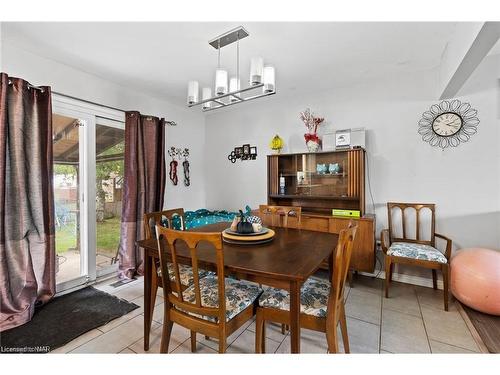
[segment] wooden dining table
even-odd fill
[[[239,245],[223,243],[225,274],[265,285],[288,290],[290,294],[290,321],[291,353],[300,353],[300,291],[302,283],[309,277],[317,271],[323,261],[328,259],[331,268],[333,264],[333,253],[339,237],[335,234],[298,229],[275,227],[271,227],[275,232],[275,236],[272,242],[256,245]],[[154,269],[154,262],[159,259],[157,240],[153,239],[137,241],[137,245],[144,250],[144,351],[149,350],[149,341],[153,307],[151,295],[152,275]],[[215,269],[216,259],[214,249],[203,242],[198,245],[198,257],[200,264],[207,268]],[[221,232],[231,225],[227,222],[221,222],[190,229],[190,231],[205,232]],[[178,246],[178,257],[186,263],[190,265],[190,255],[187,247]]]

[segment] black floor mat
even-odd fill
[[[47,352],[64,345],[79,336],[110,321],[128,313],[139,307],[135,304],[121,299],[91,287],[86,288],[55,298],[45,305],[36,310],[32,320],[24,325],[0,333],[0,344],[3,353],[14,352]]]

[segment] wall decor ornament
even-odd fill
[[[182,162],[184,175],[184,186],[190,186],[190,173],[189,169],[190,165],[188,160],[189,154],[189,149],[187,148],[181,149],[183,148],[177,148],[173,146],[168,150],[168,154],[172,159],[170,163],[169,177],[175,187],[178,183],[178,179],[177,172],[178,162],[176,159],[181,160],[179,159],[184,158],[184,161]]]
[[[279,154],[284,146],[284,142],[282,138],[277,134],[271,139],[269,146],[275,153]]]
[[[423,113],[419,124],[418,133],[422,136],[422,140],[429,143],[432,147],[439,147],[443,149],[450,147],[456,147],[461,143],[467,142],[477,131],[477,127],[480,121],[477,116],[477,110],[472,108],[469,103],[462,103],[458,98],[450,101],[445,100],[437,104],[432,105],[429,110]]]
[[[324,118],[314,116],[314,115],[308,107],[305,111],[301,112],[299,117],[304,123],[304,124],[308,130],[308,133],[304,134],[305,141],[309,152],[316,152],[320,150],[321,146],[321,141],[317,134],[318,125],[319,126],[324,122]]]
[[[245,144],[240,147],[235,147],[233,151],[228,155],[228,160],[234,163],[239,159],[243,161],[244,160],[256,160],[257,154],[257,147],[255,146],[250,146],[250,144]]]

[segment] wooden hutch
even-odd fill
[[[354,149],[349,150],[312,153],[297,153],[268,155],[268,205],[302,206],[302,229],[334,233],[338,233],[341,229],[346,228],[350,220],[358,221],[358,227],[351,262],[351,269],[356,271],[373,272],[375,265],[375,215],[365,215],[365,149]],[[356,210],[360,211],[360,218],[337,216],[332,216],[332,209]],[[289,225],[294,226],[294,222],[290,220]],[[284,185],[280,187],[280,178]]]

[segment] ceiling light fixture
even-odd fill
[[[250,34],[241,26],[217,37],[209,42],[211,46],[218,50],[218,60],[215,78],[214,96],[212,98],[212,89],[209,87],[202,88],[201,100],[199,100],[199,85],[198,81],[189,81],[188,86],[187,106],[190,107],[201,105],[204,112],[271,95],[276,94],[275,75],[275,69],[271,66],[264,66],[264,61],[262,57],[255,57],[251,59],[249,83],[249,87],[241,88],[239,61],[239,41]],[[221,48],[235,42],[237,43],[236,75],[231,77],[228,84],[228,71],[221,67],[220,60]]]

